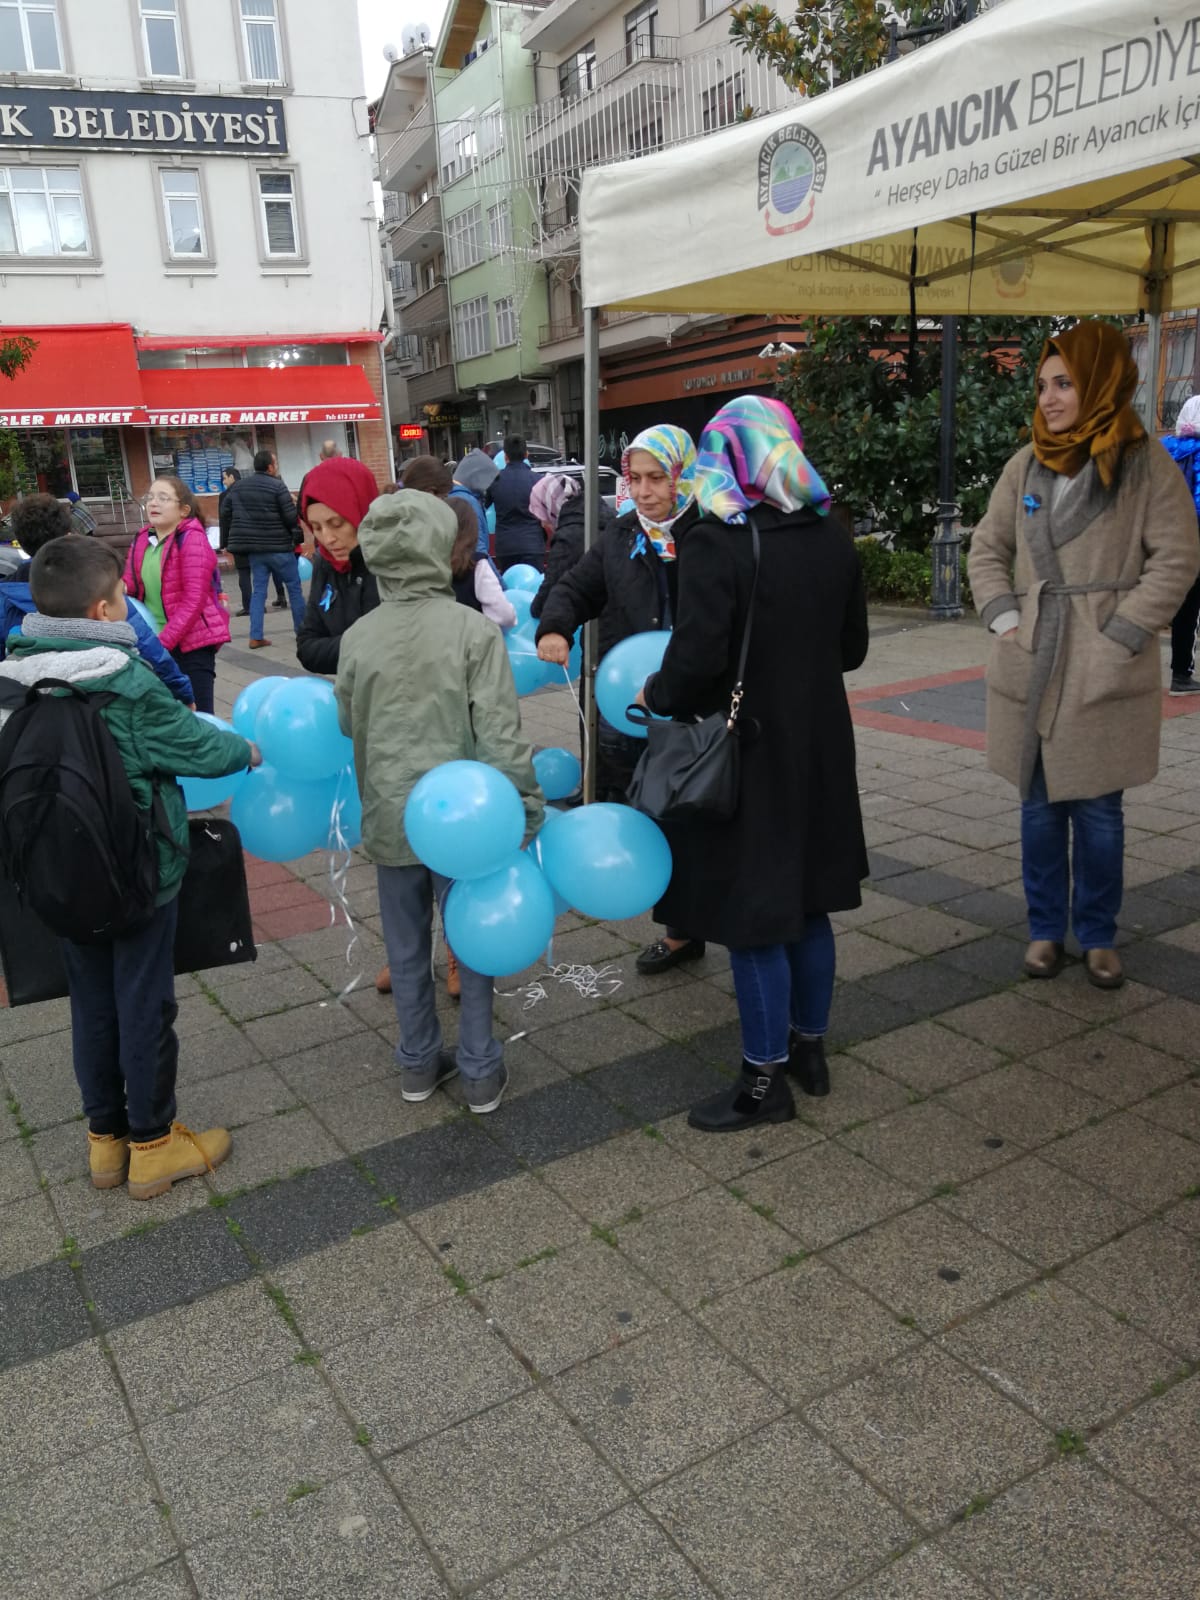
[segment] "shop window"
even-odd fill
[[[246,365],[245,350],[241,347],[215,346],[193,346],[181,348],[139,350],[138,355],[138,367],[143,370],[201,370],[205,369],[239,367]]]
[[[492,253],[499,253],[512,248],[512,232],[511,211],[507,202],[489,208],[488,215],[489,240]]]
[[[58,73],[65,69],[56,0],[0,0],[0,71],[21,73],[38,72]]]
[[[563,98],[575,98],[593,89],[596,85],[596,53],[594,41],[589,41],[559,66],[559,92]]]
[[[22,167],[0,168],[0,254],[40,257],[90,255],[91,247],[83,198],[80,168],[61,167],[44,168]]]
[[[258,172],[258,186],[262,234],[265,256],[269,258],[301,256],[301,248],[294,177],[292,173],[272,170]]]
[[[335,343],[303,344],[298,343],[276,346],[250,346],[246,353],[246,364],[251,367],[283,368],[295,365],[310,366],[333,365],[346,365],[347,351],[345,344]]]
[[[140,0],[142,38],[146,70],[149,76],[156,78],[174,78],[183,76],[183,53],[179,11],[180,0]]]
[[[496,343],[498,348],[515,345],[519,337],[513,297],[504,297],[495,301]]]
[[[284,82],[282,42],[281,38],[278,0],[238,0],[247,79],[254,83],[276,84]]]
[[[458,360],[467,360],[490,353],[490,335],[487,296],[479,296],[454,307],[455,341],[456,353]]]
[[[127,485],[127,477],[119,430],[112,428],[70,430],[69,440],[76,490],[83,499],[109,498],[114,488]]]
[[[168,168],[159,170],[168,252],[172,259],[203,259],[209,256],[199,169]]]
[[[73,488],[66,430],[52,429],[16,430],[13,434],[23,459],[22,490],[31,493],[48,493],[63,499]]]
[[[445,227],[447,256],[451,273],[461,272],[475,265],[483,259],[480,206],[476,205],[451,217],[446,218]]]
[[[193,429],[151,429],[148,439],[152,473],[170,473],[178,476],[188,489],[201,494],[218,494],[222,487],[221,474],[228,467],[235,468],[244,475],[252,473],[254,455],[258,449],[276,450],[274,429],[204,427]]]

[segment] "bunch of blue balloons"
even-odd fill
[[[245,849],[264,860],[284,863],[324,847],[352,847],[362,841],[362,811],[353,764],[353,744],[340,730],[333,687],[323,679],[270,677],[256,680],[245,689],[233,706],[232,725],[212,716],[205,719],[257,742],[263,754],[262,766],[221,779],[184,778],[183,789],[188,810],[201,810],[231,800],[231,820],[237,826]]]
[[[560,681],[561,668],[538,658],[536,641],[537,621],[531,614],[531,604],[543,582],[543,576],[534,565],[522,563],[509,568],[503,575],[502,584],[517,615],[516,624],[505,633],[505,643],[518,695],[525,696],[553,682]],[[581,670],[581,651],[577,640],[572,644],[567,669],[571,681],[577,679]]]
[[[595,688],[597,706],[605,721],[622,733],[643,739],[647,737],[644,725],[628,720],[626,710],[635,700],[646,679],[660,668],[670,636],[670,631],[650,631],[629,636],[617,644],[603,658],[596,673]]]
[[[557,914],[570,907],[597,919],[639,916],[661,897],[671,876],[671,856],[665,837],[653,820],[625,806],[596,804],[567,813],[550,812],[528,851],[520,849],[525,824],[523,803],[515,787],[504,775],[477,761],[450,761],[431,770],[414,786],[405,809],[405,831],[412,850],[432,870],[453,880],[444,909],[447,942],[460,961],[473,970],[494,977],[510,976],[534,963],[549,946]]]

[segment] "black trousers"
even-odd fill
[[[103,945],[84,945],[61,941],[71,1003],[73,1064],[91,1133],[131,1136],[140,1143],[164,1136],[174,1119],[178,1045],[173,1025],[178,1014],[174,982],[174,946],[178,897],[159,908],[143,930]]]
[[[1172,622],[1171,635],[1171,677],[1188,677],[1194,672],[1197,628],[1200,623],[1200,577],[1198,577],[1183,601]]]
[[[252,589],[252,577],[250,565],[250,557],[248,553],[240,553],[234,555],[235,567],[238,579],[242,609],[249,612]],[[286,599],[285,589],[277,577],[275,583],[276,601],[282,601]]]
[[[213,715],[216,665],[216,647],[210,646],[188,651],[175,649],[170,652],[177,665],[189,678],[193,686],[194,702],[197,710]]]

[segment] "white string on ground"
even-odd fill
[[[556,984],[575,988],[582,999],[606,999],[616,993],[623,985],[620,967],[612,965],[596,968],[590,965],[578,963],[560,963],[551,966],[536,978],[512,991],[494,990],[498,996],[504,998],[523,998],[522,1011],[528,1011],[547,998],[547,982],[553,980]]]
[[[359,943],[359,935],[354,921],[347,894],[348,873],[353,860],[352,849],[344,830],[344,817],[347,801],[342,795],[342,784],[347,780],[344,772],[340,775],[331,814],[330,829],[330,880],[334,898],[330,905],[330,926],[336,926],[339,909],[350,932],[345,955],[347,967],[352,968],[354,952]],[[338,1003],[343,1003],[362,981],[363,974],[361,968],[337,995]]]

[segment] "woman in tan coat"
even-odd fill
[[[1031,939],[1024,965],[1031,978],[1054,978],[1062,968],[1068,916],[1084,954],[1088,979],[1099,987],[1116,988],[1124,979],[1114,943],[1123,887],[1123,789],[1152,781],[1158,769],[1161,716],[1161,664],[1157,636],[1173,615],[1200,568],[1194,509],[1182,476],[1158,441],[1148,437],[1131,405],[1139,376],[1124,333],[1109,324],[1087,321],[1046,343],[1039,363],[1033,443],[1009,460],[971,541],[969,571],[976,607],[994,635],[987,675],[988,765],[1017,786],[1022,799],[1022,865]]]

